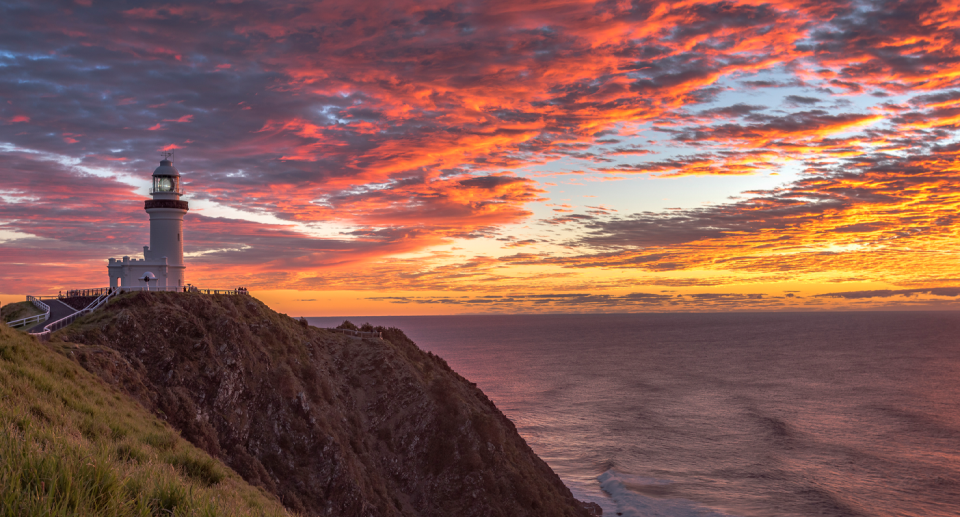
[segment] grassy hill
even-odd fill
[[[44,313],[30,302],[24,301],[5,305],[0,308],[0,320],[7,322],[41,314]]]
[[[289,515],[274,497],[244,482],[236,473],[180,437],[178,432],[123,394],[83,369],[68,357],[75,345],[57,343],[62,353],[50,349],[23,333],[0,324],[0,516],[140,516]]]

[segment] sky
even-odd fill
[[[150,239],[143,204],[161,151],[173,149],[191,207],[183,225],[188,282],[206,288],[244,287],[279,311],[302,316],[492,313],[920,309],[958,309],[960,204],[960,19],[956,2],[694,1],[272,1],[166,2],[0,0],[0,303],[71,288],[107,286],[107,257],[136,256]]]

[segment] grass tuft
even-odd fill
[[[160,433],[151,433],[143,437],[144,442],[159,451],[169,451],[177,444],[177,437],[169,432],[162,432]]]
[[[203,456],[191,454],[187,451],[183,450],[172,457],[169,462],[189,477],[205,486],[211,486],[223,480],[225,474],[216,461],[208,456]]]

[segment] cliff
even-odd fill
[[[584,516],[589,514],[545,463],[535,455],[510,422],[478,388],[451,370],[441,358],[421,350],[398,329],[384,331],[384,339],[360,339],[308,326],[271,310],[253,297],[141,292],[124,295],[55,335],[50,346],[59,347],[86,369],[128,394],[180,431],[183,437],[234,469],[247,481],[277,495],[288,508],[308,515],[369,516]]]
[[[193,515],[246,515],[289,516],[276,497],[251,486],[223,464],[187,442],[171,426],[155,417],[140,405],[62,355],[55,353],[33,338],[0,324],[0,517],[85,516],[107,517]]]

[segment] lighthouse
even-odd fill
[[[180,199],[184,193],[181,184],[180,173],[166,154],[152,175],[151,199],[145,201],[144,207],[150,219],[150,246],[143,246],[143,259],[125,257],[121,259],[110,258],[108,262],[108,271],[111,287],[138,287],[148,289],[178,290],[186,285],[185,278],[185,267],[183,259],[183,219],[189,208],[187,202]]]

